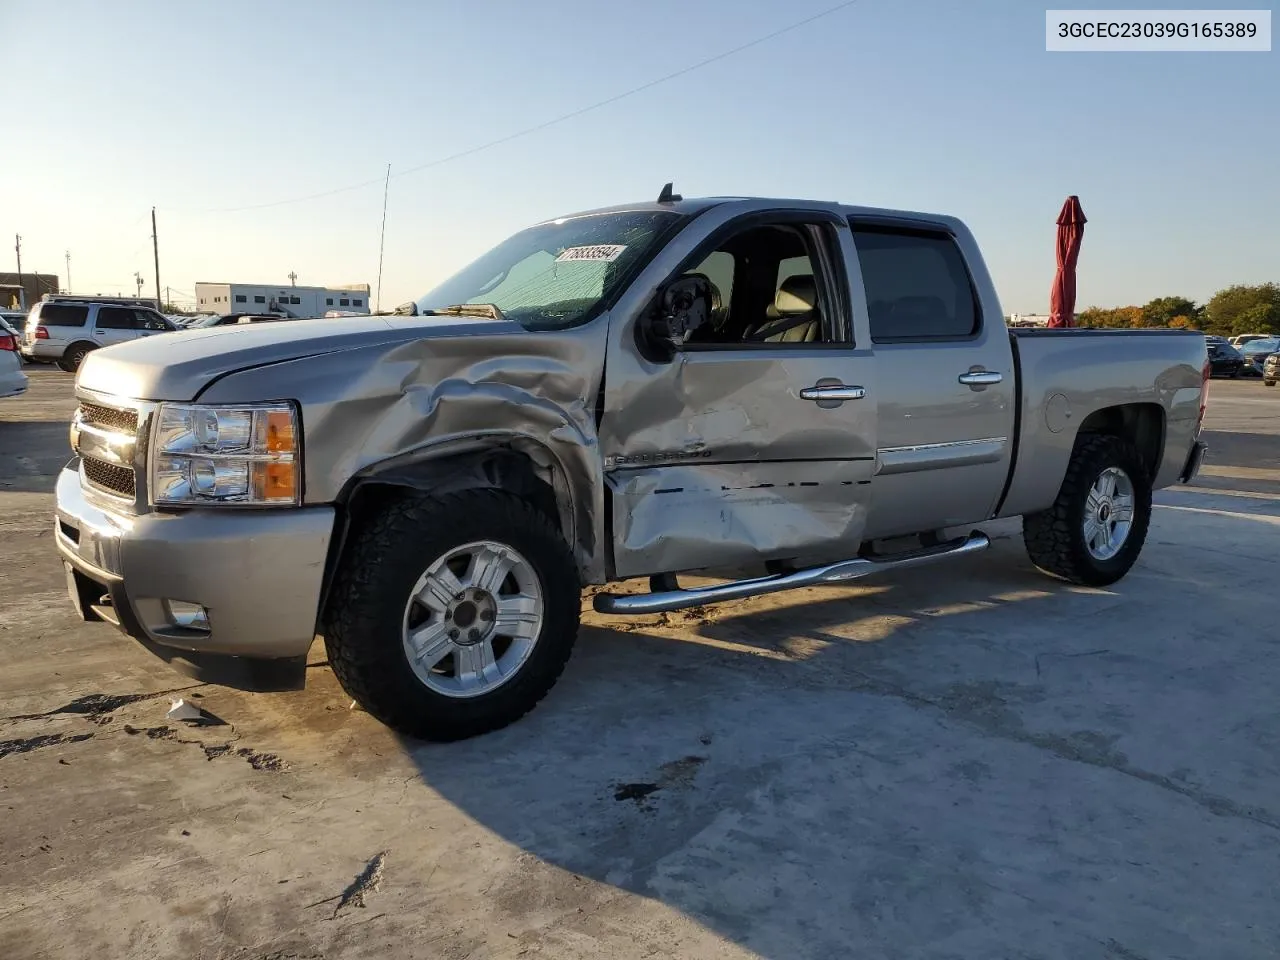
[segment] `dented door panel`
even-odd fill
[[[729,348],[677,354],[670,362],[652,362],[642,355],[636,343],[636,324],[660,287],[706,239],[737,217],[781,208],[761,203],[737,203],[702,214],[677,242],[654,261],[612,311],[606,357],[605,400],[599,433],[613,526],[613,573],[619,577],[697,569],[751,560],[853,556],[863,537],[876,447],[876,372],[871,352],[849,343],[749,349]],[[830,400],[805,397],[813,387],[835,383],[863,388],[859,399]],[[838,232],[838,258],[847,273],[851,248],[846,231]],[[796,204],[785,209],[827,213],[829,206]],[[854,343],[859,343],[859,319],[855,309]]]
[[[873,464],[871,460],[685,464],[614,471],[606,477],[614,502],[614,535],[621,576],[737,564],[782,557],[813,561],[849,557],[849,543],[857,544],[866,521],[867,504],[856,488],[869,485]]]

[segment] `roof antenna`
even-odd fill
[[[683,199],[681,195],[673,194],[673,182],[668,182],[662,189],[657,201],[659,203],[669,203],[678,202]]]

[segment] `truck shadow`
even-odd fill
[[[1168,635],[1206,630],[1191,611],[1219,609],[1266,582],[1267,569],[1241,582],[1238,565],[1187,567],[1192,545],[1183,540],[1149,552],[1128,579],[1104,590],[1074,588],[1035,573],[1017,540],[1006,535],[969,564],[920,569],[860,586],[820,588],[685,613],[616,622],[590,616],[566,674],[546,702],[521,721],[495,734],[447,746],[403,741],[424,782],[484,826],[551,869],[505,879],[501,899],[517,927],[583,876],[662,904],[750,951],[777,958],[848,956],[850,943],[936,945],[957,931],[985,927],[1002,950],[1043,918],[1039,894],[1088,903],[1096,865],[1062,845],[1090,835],[1089,850],[1113,843],[1118,853],[1101,855],[1126,889],[1146,890],[1150,878],[1123,860],[1127,844],[1157,851],[1142,813],[1114,814],[1106,798],[1092,797],[1085,768],[1124,768],[1130,762],[1112,747],[1127,730],[1166,722],[1155,700],[1131,692],[1146,670],[1170,685],[1178,654]],[[1262,653],[1263,640],[1239,632],[1223,636],[1234,670]],[[1214,529],[1230,544],[1246,521],[1218,516]],[[1173,871],[1186,848],[1151,854]],[[1028,798],[1026,777],[1039,784]]]

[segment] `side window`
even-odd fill
[[[881,227],[859,226],[855,222],[853,233],[866,292],[872,340],[879,343],[900,340],[965,338],[978,333],[980,316],[968,271],[953,238],[946,234]]]
[[[835,328],[836,318],[824,300],[815,244],[816,229],[806,224],[779,223],[746,228],[726,239],[685,274],[699,274],[711,281],[713,292],[711,323],[693,333],[690,345],[757,346],[785,346],[843,342]]]
[[[349,306],[349,298],[340,298],[340,306]]]
[[[239,295],[235,295],[235,302],[240,303],[247,303],[247,295],[237,294]]]
[[[135,328],[134,311],[130,309],[104,306],[99,308],[96,327],[100,329],[125,330],[131,330]]]
[[[264,295],[254,295],[254,302],[258,304],[262,304],[266,302],[266,299]]]
[[[326,305],[329,306],[333,306],[335,300],[331,297],[327,298],[326,299]]]
[[[85,324],[88,313],[88,308],[84,306],[50,303],[43,303],[40,308],[38,323],[47,326],[72,327],[81,327]]]
[[[363,307],[363,300],[358,298],[353,299],[353,306],[359,307]]]
[[[290,296],[289,301],[291,305],[299,305],[301,301],[298,296]]]
[[[139,328],[153,331],[165,331],[170,329],[169,325],[162,316],[149,311],[139,310],[136,313],[137,323]]]

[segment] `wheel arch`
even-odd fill
[[[1132,443],[1139,452],[1147,471],[1147,480],[1154,482],[1162,462],[1166,436],[1166,412],[1158,403],[1138,402],[1105,407],[1093,411],[1082,421],[1075,440],[1076,448],[1091,436],[1102,435],[1118,437]]]
[[[61,358],[65,360],[78,348],[83,347],[88,352],[98,349],[99,345],[90,340],[78,339],[71,342],[64,350]]]
[[[549,518],[574,553],[581,572],[593,563],[590,546],[594,541],[594,530],[584,528],[583,512],[564,466],[545,444],[524,435],[505,435],[435,445],[372,465],[346,483],[336,502],[337,519],[324,574],[319,608],[322,612],[328,602],[335,575],[348,551],[352,533],[367,515],[391,498],[413,493],[447,494],[465,490],[488,489],[509,493],[525,501]],[[587,513],[584,524],[591,523]]]

